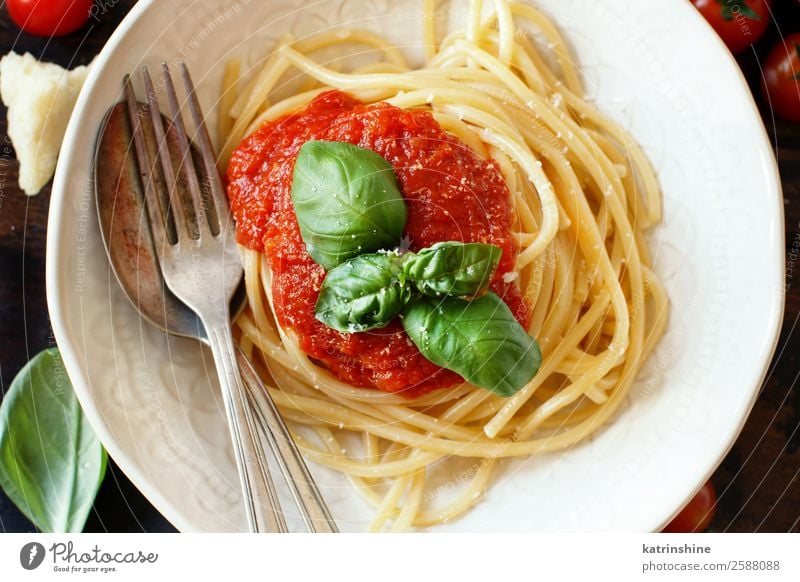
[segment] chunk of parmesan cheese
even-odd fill
[[[37,194],[51,178],[55,170],[57,158],[68,122],[79,93],[88,73],[88,66],[81,66],[69,71],[55,64],[41,62],[28,53],[22,55],[12,52],[0,59],[0,96],[7,107],[8,133],[16,152],[19,163],[19,186],[28,195]]]

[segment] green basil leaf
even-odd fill
[[[83,414],[68,378],[57,349],[48,349],[35,356],[14,379],[0,406],[0,485],[12,501],[40,530],[48,532],[78,532],[82,531],[105,473],[107,462],[106,453]]]
[[[404,265],[405,276],[414,282],[421,293],[434,296],[449,295],[464,297],[479,295],[487,289],[502,254],[502,250],[498,246],[476,243],[451,242],[438,243],[413,255],[408,255]]]
[[[433,363],[456,372],[471,383],[505,397],[513,395],[528,383],[538,370],[541,363],[541,353],[537,342],[527,334],[506,305],[496,294],[490,292],[480,298],[470,301],[450,297],[440,300],[425,297],[408,304],[402,316],[403,327],[423,355]]]
[[[400,242],[407,216],[406,204],[398,188],[392,166],[378,154],[348,143],[324,141],[309,141],[303,145],[299,153],[293,174],[292,199],[302,237],[313,260],[329,270],[349,259],[364,253],[394,249]]]
[[[336,267],[328,272],[323,282],[316,306],[316,318],[328,326],[342,332],[351,333],[384,327],[399,313],[412,294],[402,274],[402,259],[395,253],[377,253],[358,256]]]

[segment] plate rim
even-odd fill
[[[750,416],[760,393],[779,343],[786,301],[785,283],[786,279],[785,262],[785,214],[783,202],[783,186],[776,157],[765,125],[753,93],[741,68],[733,55],[708,21],[689,2],[675,2],[682,5],[682,9],[706,30],[706,37],[718,48],[717,52],[726,58],[728,64],[732,65],[739,82],[738,87],[743,90],[745,101],[751,109],[759,132],[757,148],[761,154],[762,162],[767,161],[770,170],[764,173],[771,180],[775,195],[775,205],[780,226],[776,231],[777,254],[775,258],[778,276],[775,287],[780,290],[778,301],[773,300],[768,325],[772,342],[764,347],[762,369],[757,375],[757,379],[750,390],[750,396],[736,425],[729,430],[723,446],[719,448],[717,458],[685,500],[655,531],[660,531],[682,511],[711,477],[731,450]]]

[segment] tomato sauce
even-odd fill
[[[510,234],[511,218],[511,196],[494,162],[482,160],[463,143],[444,131],[426,110],[405,110],[383,103],[364,105],[342,91],[324,92],[302,110],[266,124],[244,140],[234,152],[227,171],[228,191],[240,243],[267,256],[273,273],[272,290],[278,324],[297,333],[303,351],[338,377],[352,385],[402,393],[411,398],[462,381],[456,373],[440,368],[423,357],[396,320],[383,329],[351,334],[340,333],[315,320],[315,305],[326,271],[307,254],[293,209],[291,187],[294,164],[301,145],[310,140],[346,141],[378,153],[394,167],[400,189],[409,207],[403,246],[415,251],[446,240],[495,244],[504,251],[490,288],[503,299],[521,323],[526,326],[530,312],[511,276],[517,251]]]

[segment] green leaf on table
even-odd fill
[[[358,255],[383,250],[393,250],[400,242],[407,216],[406,204],[398,188],[393,168],[383,157],[369,150],[345,142],[309,141],[300,149],[294,170],[292,188],[292,199],[301,234],[309,254],[313,260],[328,270]]]
[[[57,349],[48,349],[35,356],[15,377],[0,406],[0,485],[12,501],[40,530],[48,532],[78,532],[82,531],[105,473],[107,462],[107,455],[80,408]]]
[[[401,257],[394,253],[375,253],[362,255],[339,265],[328,272],[323,282],[316,306],[316,318],[328,326],[341,332],[350,333],[385,327],[402,309],[411,296],[411,292],[403,277]]]
[[[464,243],[451,241],[438,243],[415,254],[410,254],[404,264],[404,273],[409,280],[413,281],[420,292],[432,296],[451,295],[461,297],[467,297],[479,295],[487,289],[503,252],[498,246],[476,243]]]
[[[450,297],[439,299],[424,297],[407,305],[402,317],[402,324],[409,337],[427,359],[444,368],[454,371],[473,384],[505,397],[513,395],[526,385],[537,372],[541,364],[541,353],[537,342],[525,332],[508,307],[496,294],[490,292],[480,298],[468,301]]]

